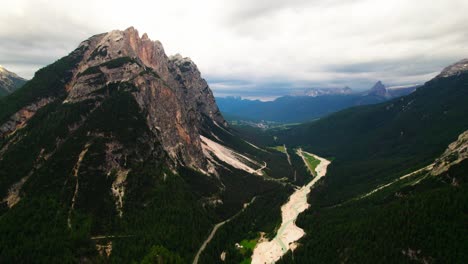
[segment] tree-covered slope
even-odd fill
[[[369,186],[379,184],[411,170],[422,167],[431,161],[444,150],[446,146],[468,127],[468,119],[465,115],[468,111],[468,73],[460,75],[433,79],[410,95],[392,100],[381,104],[351,108],[334,114],[312,123],[292,127],[291,129],[277,131],[273,134],[286,144],[301,145],[313,152],[335,159],[326,179],[328,204],[332,204],[364,190]]]
[[[10,208],[3,204],[0,226],[2,230],[1,245],[1,261],[52,262],[78,262],[84,259],[96,260],[101,258],[96,249],[106,239],[92,239],[97,236],[124,236],[113,241],[114,252],[112,259],[138,260],[148,253],[149,247],[136,242],[145,241],[150,245],[161,245],[175,251],[183,257],[188,258],[211,224],[210,214],[197,202],[197,198],[180,176],[171,173],[165,163],[165,158],[160,146],[139,146],[145,138],[151,135],[140,116],[135,101],[125,92],[116,92],[88,117],[86,122],[74,132],[61,138],[68,129],[69,121],[87,115],[87,105],[69,107],[58,105],[45,109],[29,122],[28,129],[18,132],[24,137],[2,156],[2,188],[12,185],[5,182],[20,178],[26,181],[18,194],[23,198]],[[125,201],[120,205],[111,192],[121,171],[117,165],[108,175],[105,168],[108,146],[117,146],[111,151],[123,160],[116,160],[117,164],[125,162],[130,171],[127,176],[128,181],[120,192],[125,192]],[[180,241],[173,238],[183,236],[191,237],[190,240]],[[126,212],[119,218],[119,210]],[[199,228],[192,228],[195,223]],[[36,248],[31,253],[30,247]]]
[[[468,196],[466,190],[466,176],[468,172],[466,157],[467,145],[466,138],[459,153],[444,156],[445,162],[437,161],[431,165],[458,136],[468,128],[468,75],[465,71],[435,78],[410,95],[377,105],[357,107],[339,112],[312,123],[292,127],[286,130],[271,132],[280,141],[292,145],[303,145],[307,150],[334,159],[325,178],[311,193],[309,199],[312,206],[298,219],[298,226],[305,228],[307,236],[300,241],[301,245],[293,254],[288,254],[281,263],[394,263],[463,263],[467,261],[466,218]],[[463,156],[462,162],[454,164],[442,172],[436,168],[439,164],[447,164]],[[425,167],[426,169],[417,173],[407,174]]]
[[[449,153],[443,161],[436,162],[435,168],[425,170],[391,182],[371,193],[352,199],[333,207],[321,207],[315,206],[304,214],[298,221],[298,225],[306,229],[309,233],[301,242],[302,246],[293,253],[286,256],[279,263],[382,263],[464,263],[468,258],[468,232],[466,228],[466,218],[468,197],[467,193],[468,167],[466,133],[461,153]],[[446,170],[437,169],[437,164],[445,166]],[[447,166],[458,158],[462,161]]]
[[[249,100],[229,97],[216,99],[221,111],[227,116],[234,120],[263,121],[261,120],[287,123],[304,122],[313,120],[343,109],[353,106],[371,104],[382,102],[387,99],[375,96],[363,96],[359,94],[350,94],[348,95],[325,95],[316,97],[300,96],[286,96],[278,98],[274,101],[264,102],[257,100]]]

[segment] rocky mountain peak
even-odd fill
[[[65,99],[62,104],[73,104],[94,101],[97,106],[113,93],[124,90],[132,95],[146,121],[148,127],[153,133],[156,141],[161,143],[164,150],[174,163],[204,171],[206,170],[206,158],[203,154],[200,138],[204,131],[208,131],[211,124],[223,126],[227,125],[216,104],[212,93],[207,83],[202,77],[196,65],[190,60],[179,55],[169,58],[166,54],[162,45],[159,41],[152,41],[145,33],[141,38],[136,28],[130,27],[125,30],[114,30],[110,32],[96,35],[81,43],[79,47],[70,54],[78,61],[71,71],[72,77],[65,84]]]
[[[20,77],[16,74],[12,72],[11,72],[1,65],[0,66],[0,78],[6,78],[11,77],[20,78],[24,80],[24,79]]]
[[[443,78],[447,77],[460,75],[460,74],[468,72],[468,58],[457,62],[445,68],[444,69],[436,78]]]
[[[164,67],[167,57],[160,41],[151,41],[146,33],[140,38],[138,31],[134,27],[130,27],[123,31],[119,30],[114,30],[108,33],[100,34],[92,37],[80,44],[88,49],[86,65],[90,67],[101,64],[103,62],[122,57],[136,58],[145,66],[150,67],[166,75],[168,74],[168,68]]]
[[[372,95],[382,97],[386,97],[388,96],[388,92],[386,86],[379,80],[371,89],[368,94],[368,95]]]
[[[27,80],[21,77],[20,77],[16,74],[8,70],[1,65],[0,66],[0,96],[8,94],[12,92],[22,86],[26,81]]]
[[[75,82],[70,90],[69,100],[74,101],[86,98],[105,83],[127,82],[138,88],[132,93],[140,107],[147,115],[148,126],[162,139],[164,147],[169,156],[187,166],[204,169],[205,163],[200,142],[200,134],[205,128],[207,123],[212,122],[222,126],[227,126],[216,104],[212,93],[207,83],[202,77],[196,65],[189,59],[177,54],[169,58],[165,53],[163,46],[159,41],[152,41],[145,32],[140,39],[138,31],[131,27],[123,31],[115,30],[108,33],[99,35],[86,41],[87,50]],[[96,86],[96,79],[100,79]]]
[[[386,87],[380,80],[378,81],[377,81],[375,85],[370,89],[372,90],[377,90],[375,91],[384,90],[386,89]]]

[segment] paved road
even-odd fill
[[[257,196],[253,197],[251,201],[245,206],[240,211],[230,218],[226,220],[216,224],[207,238],[203,243],[197,253],[193,261],[193,264],[197,264],[199,260],[199,258],[201,254],[205,249],[208,244],[213,238],[219,228],[230,221],[236,217],[241,213],[249,206],[255,201],[256,197]],[[265,165],[266,167],[266,162]]]

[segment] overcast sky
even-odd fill
[[[150,38],[162,42],[168,55],[178,53],[193,59],[217,96],[231,94],[268,97],[284,94],[290,89],[312,87],[320,88],[349,86],[356,90],[370,88],[378,79],[390,86],[421,83],[431,78],[445,66],[468,56],[468,0],[462,0],[284,0],[186,0],[149,1],[135,0],[130,1],[102,0],[15,0],[2,2],[0,12],[0,64],[27,78],[31,78],[35,71],[69,53],[83,40],[95,34],[134,26],[142,34],[146,31]]]

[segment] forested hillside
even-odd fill
[[[361,263],[412,263],[416,261],[426,263],[436,263],[441,262],[460,263],[467,259],[467,234],[464,221],[467,208],[466,176],[468,171],[466,160],[435,176],[429,169],[398,180],[402,176],[430,165],[468,126],[468,109],[468,73],[462,73],[433,79],[410,95],[377,105],[358,107],[342,111],[315,122],[271,133],[280,141],[292,146],[302,145],[307,149],[333,159],[327,175],[320,186],[313,191],[309,199],[312,206],[297,222],[309,234],[300,242],[304,245],[288,256],[280,263],[308,263],[312,261],[327,263],[338,262]],[[371,194],[365,195],[380,186],[385,187]],[[456,154],[451,160],[462,154]]]
[[[466,74],[442,78],[436,78],[430,81],[410,95],[392,100],[388,102],[376,105],[356,107],[342,111],[312,123],[294,126],[289,129],[272,132],[280,141],[293,146],[298,145],[327,157],[333,157],[335,161],[329,170],[329,177],[326,177],[327,195],[319,201],[330,206],[367,189],[371,186],[383,183],[407,172],[423,167],[432,161],[438,155],[468,127],[468,119],[465,115],[468,111],[468,74]]]

